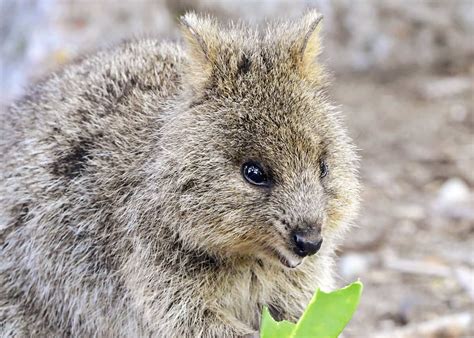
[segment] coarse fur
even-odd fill
[[[319,15],[312,10],[295,22],[270,23],[265,31],[256,31],[242,24],[223,27],[210,18],[187,14],[182,20],[185,45],[147,40],[127,43],[72,64],[32,88],[25,97],[2,114],[0,156],[0,265],[0,328],[2,336],[205,337],[234,337],[257,333],[262,306],[266,305],[278,319],[297,320],[316,288],[331,289],[334,250],[354,216],[358,205],[357,159],[354,150],[337,114],[325,96],[326,78],[317,57],[320,50]],[[297,229],[312,231],[321,230],[324,243],[319,253],[301,260],[291,249],[291,232]],[[271,187],[257,187],[246,182],[241,173],[241,165],[248,160],[258,161],[272,177]],[[322,160],[330,170],[324,178],[320,173]]]

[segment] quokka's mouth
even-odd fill
[[[275,256],[277,257],[281,264],[288,268],[293,269],[297,267],[302,263],[303,260],[304,259],[295,255],[286,255],[276,249],[274,249],[272,250]]]

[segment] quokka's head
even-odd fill
[[[211,19],[189,14],[181,18],[187,50],[186,64],[182,80],[185,94],[180,100],[178,112],[170,118],[164,128],[162,143],[169,159],[164,168],[171,190],[169,198],[176,199],[178,207],[168,214],[176,220],[174,229],[184,242],[222,256],[252,256],[292,268],[298,266],[306,256],[313,255],[335,238],[353,217],[358,205],[358,188],[356,157],[351,143],[334,111],[324,98],[324,71],[316,60],[320,50],[319,27],[321,17],[313,10],[294,22],[282,22],[270,24],[262,31],[252,30],[240,24],[224,28]]]

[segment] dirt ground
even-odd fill
[[[472,190],[474,185],[473,166],[474,135],[473,85],[455,93],[436,92],[436,83],[441,89],[447,78],[423,74],[415,74],[388,80],[365,76],[351,77],[336,77],[332,91],[333,98],[341,104],[353,136],[361,154],[361,173],[364,189],[362,210],[355,230],[350,233],[341,252],[340,270],[341,286],[359,277],[364,283],[365,288],[360,307],[346,333],[346,337],[366,337],[368,332],[389,331],[411,324],[462,312],[473,313],[474,221]],[[465,336],[474,336],[473,326]]]
[[[346,337],[385,337],[396,337],[396,331],[425,321],[436,320],[455,314],[474,316],[474,109],[473,69],[458,68],[455,72],[441,73],[436,70],[417,72],[418,66],[406,69],[392,68],[392,73],[356,74],[340,70],[334,77],[330,92],[346,118],[350,132],[360,150],[363,188],[363,203],[356,227],[348,236],[340,252],[339,271],[339,285],[343,286],[359,278],[365,285],[360,307],[345,333]],[[2,44],[2,57],[5,65],[2,70],[2,92],[18,87],[57,65],[68,61],[77,51],[96,49],[100,41],[110,44],[134,30],[145,31],[151,27],[164,36],[175,36],[177,31],[163,1],[154,1],[152,6],[145,2],[125,1],[119,6],[84,0],[70,3],[58,1],[66,10],[50,1],[39,1],[43,5],[32,9],[27,6],[5,11],[5,28],[0,33],[6,36]],[[412,2],[384,1],[359,1],[357,8],[362,11],[372,3],[389,4],[398,11],[392,15],[393,35],[409,35],[412,29],[399,30],[400,24],[406,24],[410,19],[399,20],[399,7],[407,10],[423,40],[431,30],[430,26],[413,14]],[[425,16],[426,2],[416,1],[420,8],[419,16],[432,20],[437,17],[430,12]],[[474,327],[471,321],[470,329],[460,334],[446,335],[442,337],[474,337]],[[346,56],[345,52],[328,48],[328,56]],[[354,40],[348,28],[342,45]],[[338,23],[345,12],[334,11],[334,20]],[[0,92],[0,105],[6,104],[9,97]],[[370,36],[356,20],[354,29],[359,27],[362,35]],[[346,9],[348,2],[317,1],[323,4],[343,3]],[[440,30],[449,33],[449,20]],[[456,40],[450,36],[437,42]],[[409,40],[404,47],[421,40]],[[422,337],[419,333],[403,337]],[[380,25],[388,20],[381,16]],[[470,0],[461,0],[467,6]],[[16,2],[1,0],[5,4]],[[372,30],[378,33],[378,25]],[[443,2],[432,1],[441,6]],[[374,66],[369,62],[367,68]]]

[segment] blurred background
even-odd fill
[[[339,253],[338,282],[340,287],[360,277],[366,286],[359,311],[348,327],[344,337],[474,337],[474,328],[471,320],[474,311],[474,0],[310,0],[306,1],[284,0],[167,0],[77,1],[55,0],[0,0],[0,105],[2,109],[22,93],[24,87],[76,57],[130,38],[150,36],[172,40],[179,37],[177,18],[187,10],[210,13],[223,20],[242,19],[258,24],[269,18],[295,18],[307,8],[317,8],[323,15],[324,52],[322,58],[334,76],[329,95],[340,105],[361,155],[361,173],[364,189],[362,210],[355,229],[350,233]]]

